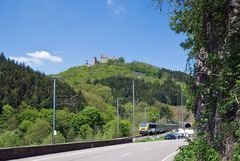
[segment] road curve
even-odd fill
[[[103,147],[81,150],[52,154],[26,158],[15,160],[18,161],[169,161],[173,160],[173,159],[176,154],[179,147],[188,143],[183,139],[177,140],[167,140],[154,142],[138,143],[132,143],[117,145]]]

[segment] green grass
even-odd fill
[[[158,138],[156,138],[150,137],[139,140],[133,141],[136,143],[143,142],[147,142],[160,141],[164,140],[164,137],[162,136]]]

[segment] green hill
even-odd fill
[[[4,54],[0,54],[0,111],[1,114],[2,107],[7,104],[11,105],[15,108],[19,108],[23,102],[34,107],[41,108],[47,108],[52,107],[53,83],[53,78],[47,76],[42,73],[35,71],[29,67],[23,64],[19,64],[11,60],[5,58]],[[70,111],[74,111],[78,110],[84,106],[85,102],[81,94],[82,93],[76,93],[75,90],[66,83],[58,81],[57,84],[57,89],[56,93],[58,97],[58,103],[60,103],[74,95],[78,96],[74,98],[71,103],[75,106],[68,106]],[[63,106],[63,104],[58,106],[59,107]]]
[[[140,122],[144,121],[145,111],[147,107],[147,122],[175,123],[180,123],[180,119],[181,108],[176,107],[180,102],[179,97],[180,86],[184,86],[191,78],[185,73],[161,69],[148,64],[137,62],[130,63],[110,62],[89,67],[86,66],[74,67],[64,72],[54,76],[47,76],[28,67],[23,64],[19,64],[11,60],[6,59],[2,53],[0,56],[0,106],[1,110],[0,115],[0,147],[18,146],[36,144],[47,144],[51,143],[52,132],[52,119],[53,113],[52,108],[52,91],[53,77],[57,77],[57,91],[56,128],[57,132],[56,143],[90,140],[109,139],[119,137],[124,137],[132,135],[131,129],[133,117],[132,108],[132,83],[134,78],[135,82],[135,111],[136,129]],[[123,98],[119,103],[120,116],[119,123],[119,134],[116,130],[116,98]],[[185,120],[192,117],[185,109]],[[134,131],[138,136],[138,130]]]
[[[166,69],[162,69],[148,64],[139,62],[125,63],[115,63],[111,62],[111,63],[102,64],[98,64],[90,67],[86,66],[73,67],[59,74],[59,76],[62,76],[66,82],[70,84],[75,90],[81,89],[88,103],[92,103],[93,99],[100,104],[93,104],[96,106],[103,106],[107,103],[108,104],[114,104],[114,100],[119,97],[124,97],[124,103],[130,102],[132,98],[132,80],[135,79],[136,102],[145,102],[150,105],[154,105],[157,101],[158,102],[164,103],[172,105],[180,105],[179,95],[180,87],[182,85],[184,86],[191,78],[185,73],[177,71],[171,71]]]

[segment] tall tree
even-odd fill
[[[240,137],[235,133],[239,128],[239,119],[240,75],[240,22],[240,0],[172,0],[173,10],[171,16],[171,21],[170,26],[177,33],[184,33],[187,37],[186,41],[180,44],[182,47],[188,51],[189,60],[195,59],[195,63],[193,72],[195,77],[195,81],[192,88],[194,93],[194,98],[192,104],[192,108],[194,112],[197,123],[198,130],[203,132],[202,138],[206,139],[210,146],[211,146],[218,150],[223,160],[227,160],[232,158],[233,146]],[[162,4],[163,0],[156,0],[158,4]]]

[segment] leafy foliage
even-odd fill
[[[178,0],[169,2],[174,6],[172,12],[170,26],[177,33],[184,33],[187,37],[185,41],[180,45],[188,51],[189,59],[189,63],[196,62],[192,69],[191,67],[191,72],[195,78],[195,82],[192,85],[191,90],[193,94],[189,103],[196,117],[197,129],[199,132],[199,139],[206,139],[206,143],[209,146],[214,148],[221,158],[216,160],[231,160],[233,155],[233,145],[239,143],[238,139],[239,137],[235,133],[239,128],[239,104],[240,90],[238,82],[240,75],[240,46],[238,42],[240,41],[240,23],[240,10],[239,1],[233,0],[217,0],[213,1],[203,0]],[[211,149],[205,153],[200,153],[202,158],[211,151]],[[163,2],[161,0],[157,0],[158,4]],[[211,157],[202,160],[211,160]]]
[[[92,67],[85,66],[72,68],[56,77],[61,79],[57,80],[56,131],[57,129],[56,143],[79,141],[94,139],[106,139],[130,136],[132,125],[132,80],[141,74],[141,78],[135,80],[135,88],[140,90],[136,90],[136,127],[142,120],[145,107],[151,106],[151,110],[147,112],[151,121],[159,121],[159,112],[162,118],[172,123],[175,119],[172,113],[172,107],[163,103],[167,103],[175,105],[179,104],[179,96],[175,90],[179,90],[180,87],[186,83],[185,79],[191,79],[184,73],[165,70],[147,64],[136,62],[125,64],[123,58],[117,61],[113,61],[106,64],[98,64]],[[50,144],[52,141],[52,133],[53,111],[50,107],[52,106],[52,78],[41,73],[33,70],[23,64],[19,64],[7,59],[1,53],[0,60],[0,106],[1,110],[0,115],[0,147],[26,145]],[[119,103],[119,110],[120,114],[119,123],[119,132],[117,135],[116,120],[116,98],[124,97]],[[8,69],[13,71],[14,75],[6,74]],[[9,140],[5,145],[4,140],[9,135]]]
[[[0,147],[10,147],[17,146],[21,145],[21,142],[19,136],[15,133],[17,132],[11,131],[6,131],[0,135]]]
[[[64,135],[60,133],[62,132],[57,131],[57,135],[55,137],[55,143],[58,143],[56,144],[61,143],[65,143],[65,141],[66,141],[64,136],[62,136]],[[43,144],[52,144],[52,133],[51,133],[44,139]]]
[[[181,147],[180,150],[180,151],[175,158],[175,161],[191,161],[196,160],[213,161],[220,160],[220,157],[217,151],[208,145],[205,141],[200,140],[196,140],[192,142],[190,141],[189,145]]]
[[[123,137],[130,136],[131,132],[131,125],[129,121],[125,120],[120,120],[119,118],[119,134],[117,134],[117,121],[116,119],[109,122],[104,126],[103,130],[104,134],[103,133],[104,138],[110,139],[118,137]]]
[[[192,78],[184,73],[175,71],[171,71],[166,69],[161,69],[148,64],[142,63],[140,62],[124,63],[102,64],[98,64],[91,67],[83,66],[70,68],[70,69],[64,72],[59,74],[59,75],[64,77],[65,81],[72,85],[76,89],[82,89],[86,99],[90,104],[97,101],[98,105],[93,106],[104,106],[104,101],[110,104],[114,104],[113,100],[119,97],[125,97],[124,102],[130,102],[132,98],[132,80],[140,76],[140,79],[135,79],[136,93],[136,98],[144,101],[151,105],[158,101],[163,103],[167,103],[173,105],[178,105],[180,104],[178,92],[180,88],[179,82],[183,84],[187,83]],[[94,99],[96,101],[91,101]]]
[[[89,139],[93,138],[93,129],[87,124],[83,125],[82,125],[79,130],[79,135],[81,139]]]
[[[19,107],[19,106],[24,100],[28,104],[38,108],[43,107],[48,108],[52,106],[52,99],[53,79],[39,72],[35,71],[29,67],[22,64],[18,64],[12,60],[6,59],[2,52],[0,55],[0,81],[1,79],[0,88],[0,113],[2,110],[2,106],[8,104],[15,108]],[[79,96],[72,101],[75,106],[69,106],[69,109],[73,111],[79,110],[79,109],[84,107],[85,103],[83,98],[80,93],[76,93],[69,85],[61,81],[57,81],[57,96],[65,96],[57,99],[59,104],[65,100],[65,99],[75,95]]]
[[[51,128],[48,122],[44,120],[40,119],[37,119],[32,125],[26,133],[25,138],[26,143],[29,144],[39,144],[43,143],[44,139],[50,134]]]

